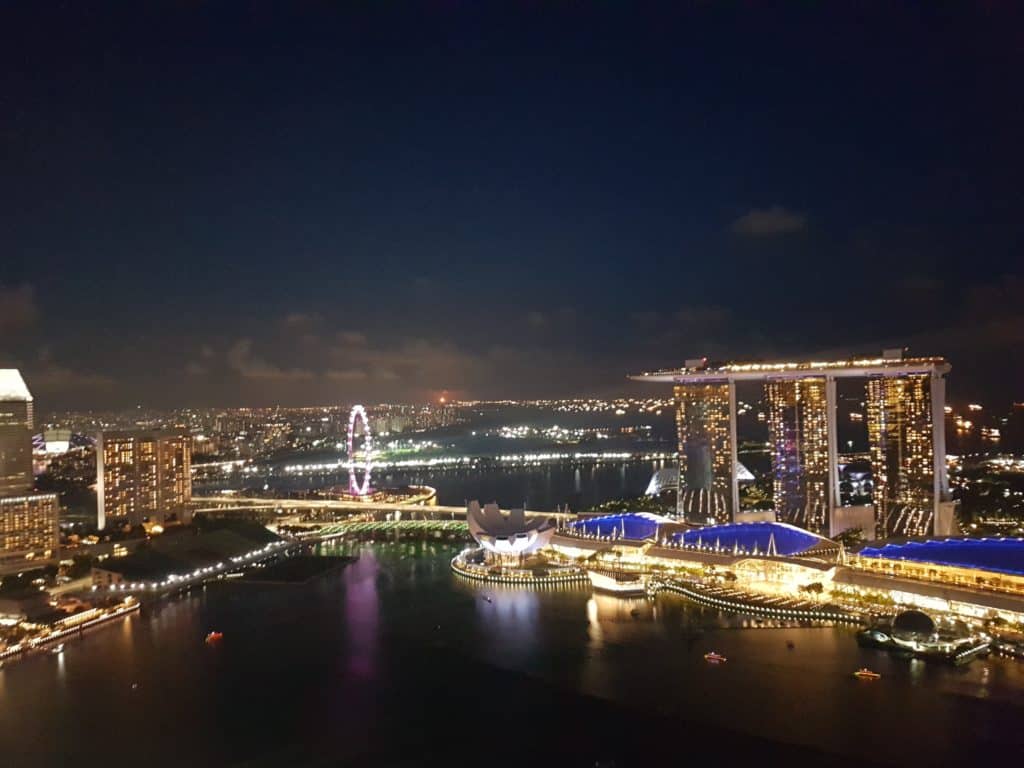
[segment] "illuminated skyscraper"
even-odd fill
[[[927,374],[893,377],[871,377],[867,384],[867,420],[874,487],[873,497],[876,513],[876,532],[880,537],[925,535],[932,532],[935,513],[935,498],[945,484],[944,449],[941,454],[942,462],[936,462],[936,451],[933,445],[936,422],[942,428],[943,417],[934,418],[932,392],[933,378]]]
[[[727,521],[733,519],[733,505],[736,497],[735,466],[735,421],[733,417],[735,397],[733,384],[725,381],[716,381],[676,385],[675,390],[677,417],[679,473],[679,491],[677,497],[677,514],[694,522]]]
[[[32,453],[33,399],[19,371],[15,369],[0,369],[0,497],[28,492],[33,487]]]
[[[861,529],[870,537],[927,534],[947,535],[954,532],[956,502],[950,501],[946,476],[944,423],[945,379],[950,367],[942,357],[905,358],[903,349],[889,349],[880,357],[821,362],[727,363],[708,366],[705,359],[689,360],[683,368],[658,371],[633,377],[641,381],[673,383],[677,402],[679,489],[677,513],[693,521],[739,519],[735,383],[756,382],[765,387],[768,404],[774,499],[774,517],[834,536],[845,530]],[[841,506],[838,491],[838,457],[836,433],[836,385],[839,378],[867,381],[868,425],[874,480],[873,505]]]
[[[132,525],[139,525],[145,521],[163,523],[173,515],[178,521],[187,522],[188,510],[187,505],[191,498],[191,436],[169,432],[110,431],[99,434],[97,442],[98,526],[104,528],[107,518],[124,518]]]
[[[797,379],[769,379],[765,385],[771,453],[775,510],[779,519],[808,529],[817,533],[828,533],[829,511],[836,498],[831,491],[832,477],[830,470],[830,429],[834,428],[834,419],[829,419],[829,383],[825,378],[810,377]]]
[[[59,506],[56,494],[33,493],[32,455],[33,399],[19,371],[14,369],[0,369],[0,573],[9,573],[42,566],[57,559],[59,544],[58,516]]]
[[[36,568],[55,562],[58,558],[59,546],[59,504],[57,495],[52,493],[28,493],[14,496],[0,496],[0,574]]]

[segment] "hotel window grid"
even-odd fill
[[[874,486],[873,501],[876,511],[876,535],[881,537],[926,535],[932,531],[934,498],[934,465],[932,413],[930,377],[926,375],[911,375],[900,377],[877,377],[869,379],[867,385],[867,415],[870,450]]]
[[[675,386],[678,444],[679,486],[677,501],[677,513],[686,519],[702,522],[712,519],[721,523],[732,519],[733,503],[733,474],[731,410],[731,388],[728,382],[704,383]]]
[[[829,431],[826,381],[823,377],[802,379],[770,380],[765,384],[772,465],[774,506],[779,520],[797,525],[818,533],[827,533],[830,503],[829,484]]]

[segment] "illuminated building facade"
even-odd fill
[[[873,499],[876,515],[876,534],[883,538],[890,536],[919,536],[931,533],[936,512],[934,500],[945,480],[944,448],[939,454],[943,459],[939,468],[936,461],[935,424],[944,425],[944,416],[940,408],[938,420],[933,415],[933,379],[928,373],[895,377],[874,376],[867,382],[867,421],[874,488]]]
[[[943,358],[904,358],[902,350],[886,350],[881,357],[828,362],[732,363],[708,366],[706,359],[689,360],[683,368],[642,374],[634,380],[674,384],[679,442],[678,515],[690,519],[740,520],[736,451],[736,382],[755,381],[766,388],[771,442],[775,517],[833,537],[847,527],[863,528],[867,537],[903,535],[952,534],[954,502],[950,501],[945,466],[945,375],[951,368]],[[866,381],[870,448],[875,479],[874,520],[847,513],[852,510],[839,506],[836,422],[836,383],[838,378],[854,378]]]
[[[191,499],[191,437],[185,434],[169,432],[111,431],[99,434],[97,442],[97,470],[98,528],[105,528],[106,518],[124,518],[132,525],[139,525],[146,521],[162,524],[172,516],[182,522],[188,522],[188,503]]]
[[[698,382],[676,385],[675,390],[678,440],[679,490],[677,497],[677,513],[680,517],[697,522],[722,522],[732,518],[733,501],[737,494],[734,468],[736,464],[735,423],[735,388],[730,382]]]
[[[794,524],[818,533],[828,533],[829,512],[836,499],[831,491],[830,456],[830,441],[832,425],[828,417],[830,400],[834,399],[834,380],[821,377],[809,377],[797,379],[770,379],[765,383],[775,509],[781,521]]]
[[[33,398],[17,369],[0,369],[0,573],[9,573],[44,565],[57,559],[59,543],[58,520],[59,506],[56,494],[33,493],[32,452]]]
[[[37,568],[58,560],[59,532],[58,526],[59,504],[57,494],[47,493],[0,497],[0,574],[15,572],[31,568]]]
[[[0,369],[0,497],[28,492],[33,487],[32,453],[33,399],[18,369]]]

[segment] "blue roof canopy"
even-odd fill
[[[774,538],[774,547],[777,554],[783,556],[790,556],[800,554],[823,542],[832,543],[823,537],[789,524],[774,522],[749,522],[709,526],[676,534],[672,540],[688,546],[717,546],[724,550],[732,550],[736,548],[744,552],[753,552],[755,548],[761,555],[768,552],[770,539]]]
[[[961,538],[897,544],[887,544],[881,547],[864,547],[858,554],[865,557],[908,560],[949,566],[980,569],[1016,575],[1024,575],[1024,539],[1012,538],[985,538],[979,539]]]
[[[615,514],[576,521],[570,524],[571,528],[578,533],[590,536],[596,535],[604,537],[609,536],[632,540],[642,540],[656,537],[658,526],[664,522],[671,522],[670,520],[650,513],[642,513]]]

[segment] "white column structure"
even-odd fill
[[[945,430],[945,398],[946,382],[942,373],[933,372],[930,379],[932,414],[934,471],[935,484],[934,488],[936,501],[947,498],[949,493],[946,459]]]
[[[97,470],[96,474],[97,478],[96,494],[97,496],[97,518],[96,520],[97,530],[101,531],[105,529],[106,522],[105,499],[105,459],[104,442],[103,433],[101,432],[96,435],[95,456]]]
[[[737,417],[736,394],[736,383],[731,377],[728,382],[729,390],[729,412],[731,479],[731,518],[734,523],[739,519],[740,511],[738,477]]]
[[[827,521],[826,531],[831,524],[831,519],[834,509],[840,506],[840,479],[838,463],[838,417],[836,380],[834,376],[825,376],[826,402],[826,419],[828,454],[828,506],[829,521]]]

